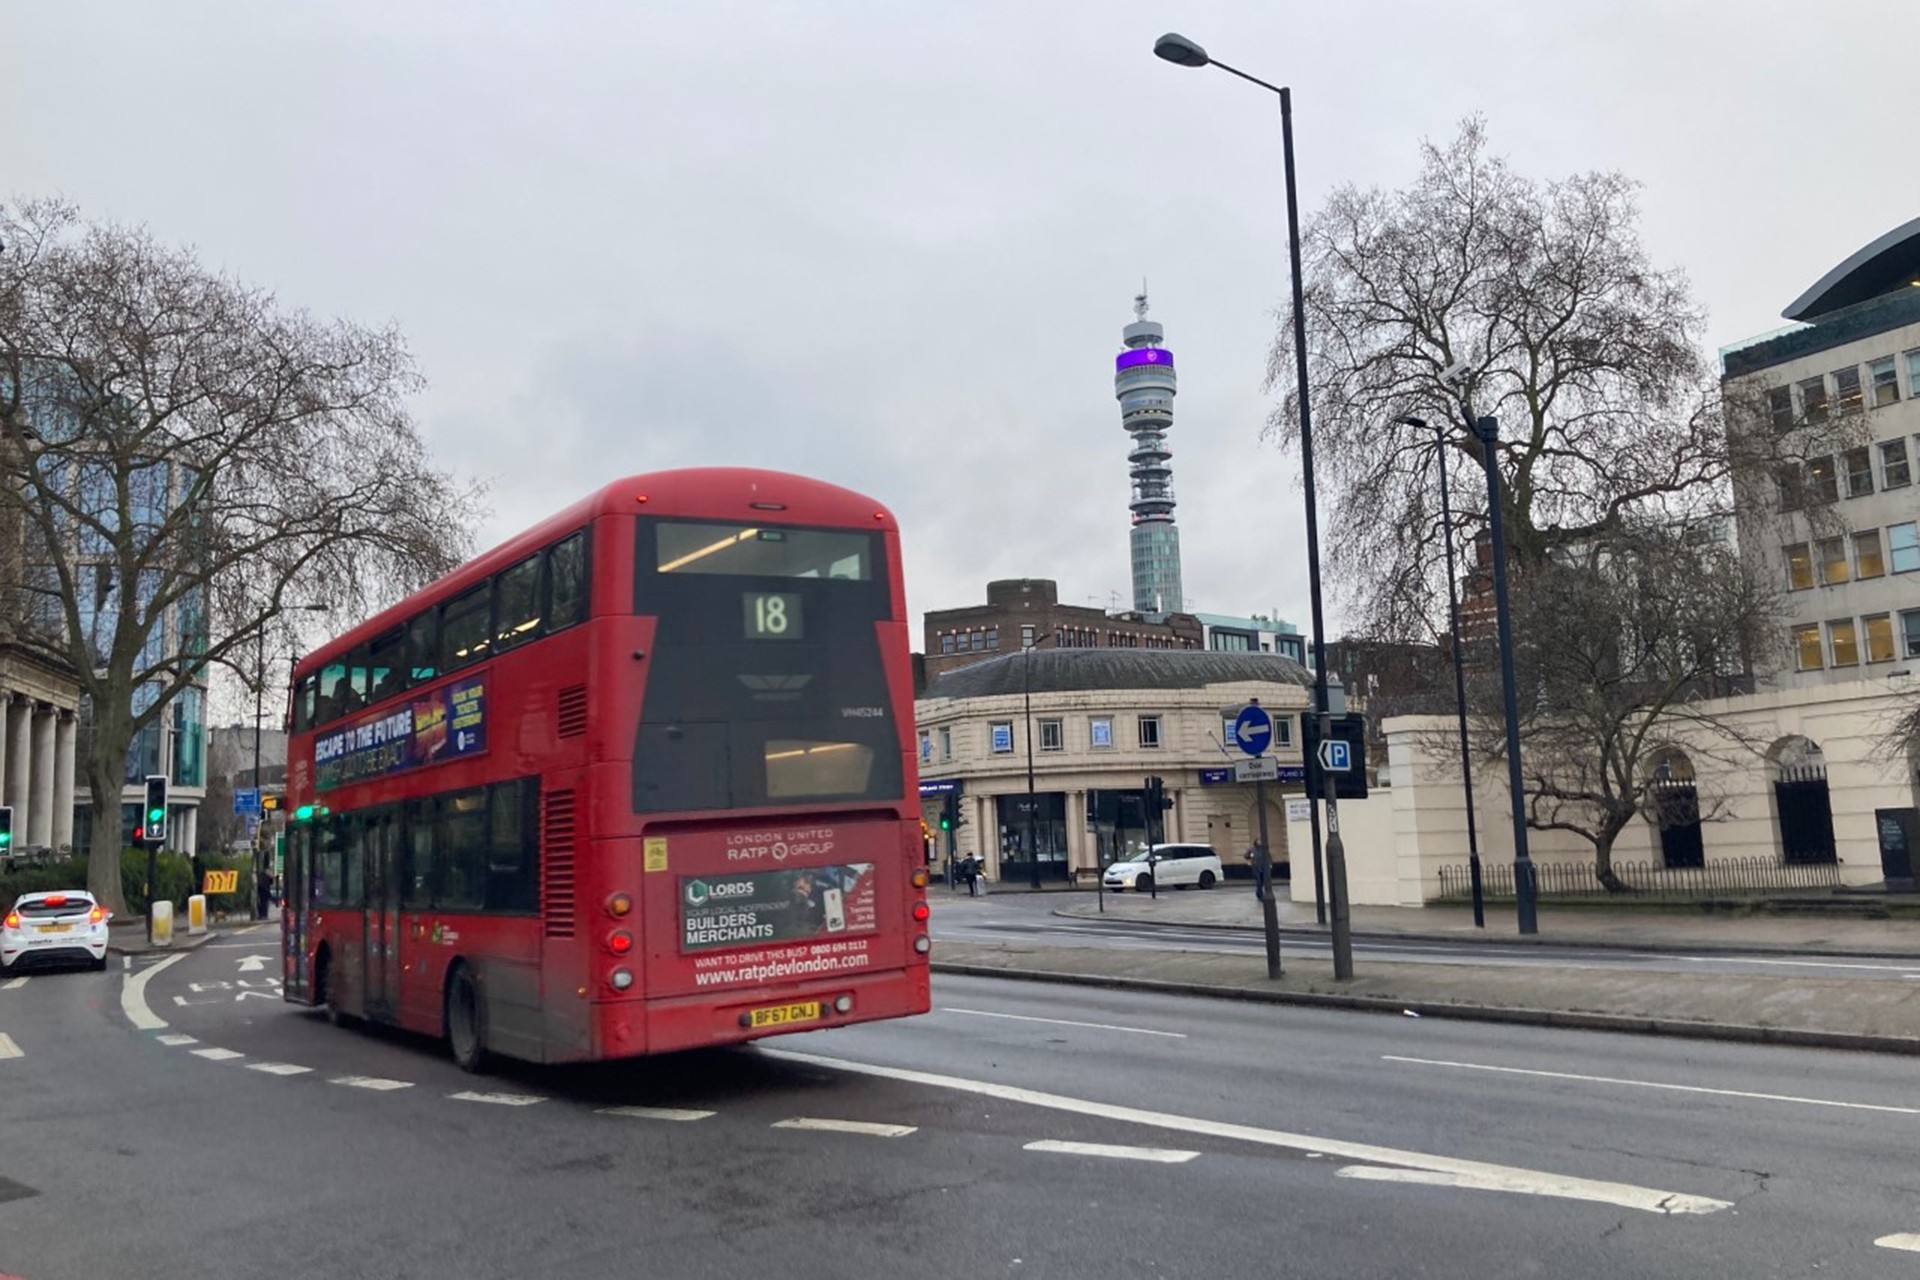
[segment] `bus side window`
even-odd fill
[[[339,827],[343,856],[342,892],[341,905],[352,908],[365,906],[365,882],[364,873],[369,824],[361,815],[341,815],[334,820]]]
[[[537,871],[538,859],[537,828],[538,784],[534,778],[496,784],[490,788],[489,835],[486,868],[485,906],[489,911],[530,912],[538,909]]]
[[[483,906],[488,852],[488,819],[487,792],[484,787],[440,796],[435,845],[441,864],[439,889],[436,895],[436,907],[452,909],[478,909]]]
[[[435,798],[429,797],[407,802],[405,808],[405,869],[402,887],[402,904],[411,909],[426,909],[434,904],[434,860],[436,808]]]
[[[495,581],[496,650],[503,651],[537,637],[541,620],[541,593],[542,557],[535,555],[500,572]]]
[[[396,628],[374,639],[369,645],[368,658],[371,682],[368,696],[369,702],[376,702],[404,687],[403,668],[406,633],[404,628]]]
[[[349,657],[349,699],[342,709],[350,712],[368,705],[370,690],[370,679],[367,647],[361,646],[353,651]]]
[[[338,906],[347,904],[344,873],[345,815],[333,815],[318,819],[311,828],[314,845],[314,904],[321,906]]]
[[[317,681],[315,676],[310,675],[298,683],[293,701],[293,730],[297,732],[304,731],[313,727],[315,723],[315,692]]]
[[[551,601],[547,616],[548,633],[579,623],[585,617],[587,605],[587,576],[586,535],[583,531],[567,537],[547,551]]]
[[[417,685],[432,680],[437,676],[439,668],[437,635],[437,610],[429,609],[411,620],[407,627],[406,640],[406,660],[409,671],[408,685]]]
[[[454,670],[481,660],[486,656],[490,641],[490,617],[491,587],[487,584],[473,589],[445,605],[442,612],[441,635],[442,670]]]
[[[336,719],[346,711],[345,699],[350,696],[347,669],[344,663],[331,663],[323,667],[318,677],[317,708],[316,723],[324,724]]]

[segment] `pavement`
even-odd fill
[[[176,916],[170,946],[155,946],[148,941],[146,920],[139,918],[109,923],[109,954],[130,955],[165,954],[192,950],[213,940],[217,935],[247,928],[262,922],[240,917],[211,923],[204,933],[194,935],[187,932],[183,918]],[[269,920],[278,921],[277,907]]]
[[[1263,955],[1185,949],[1178,938],[1155,950],[1098,949],[1021,940],[1004,943],[939,942],[933,957],[937,972],[1371,1011],[1401,1017],[1436,1017],[1672,1035],[1701,1039],[1920,1054],[1920,927],[1911,922],[1780,917],[1702,917],[1673,913],[1562,911],[1542,909],[1539,942],[1655,950],[1836,957],[1823,963],[1798,960],[1782,975],[1630,971],[1544,966],[1397,963],[1367,960],[1347,981],[1337,981],[1327,958],[1290,955],[1282,938],[1283,976],[1269,980]],[[1168,893],[1156,899],[1108,895],[1104,915],[1093,901],[1055,908],[1053,915],[1179,927],[1254,930],[1260,926],[1259,905],[1247,891]],[[1527,946],[1506,919],[1484,931],[1473,929],[1470,912],[1445,909],[1360,908],[1354,911],[1355,936],[1453,943],[1505,941]],[[1292,937],[1324,937],[1308,905],[1285,903],[1281,915]],[[1889,969],[1912,970],[1907,981],[1859,981]]]

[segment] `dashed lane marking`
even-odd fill
[[[1023,1149],[1028,1151],[1166,1163],[1184,1163],[1198,1157],[1198,1152],[1171,1149],[1047,1140],[1026,1143]]]
[[[329,1083],[348,1087],[379,1091],[390,1091],[414,1087],[412,1082],[352,1075],[330,1078]]]
[[[0,985],[0,990],[17,990],[24,986],[28,981],[28,976],[18,976]]]
[[[1628,1184],[1573,1177],[1452,1157],[1331,1139],[1100,1102],[1011,1085],[781,1049],[762,1048],[759,1052],[766,1057],[844,1072],[959,1091],[1037,1107],[1229,1140],[1339,1157],[1348,1160],[1462,1176],[1567,1199],[1593,1202],[1661,1214],[1707,1214],[1732,1207],[1731,1202]]]
[[[1119,1025],[1003,1013],[953,1007],[942,1007],[939,1012],[1001,1019],[1147,1035],[1170,1038],[1188,1038],[1185,1033],[1180,1033]]]
[[[276,1062],[258,1062],[247,1064],[249,1069],[279,1076],[284,1076],[308,1073],[312,1068],[293,1064]]]
[[[8,1034],[0,1032],[0,1059],[20,1058],[25,1055],[16,1043]]]
[[[1908,1115],[1920,1115],[1920,1108],[1883,1104],[1861,1103],[1811,1097],[1736,1090],[1492,1065],[1389,1055],[1381,1055],[1385,1061],[1555,1079],[1587,1083],[1595,1083],[1687,1093]]]
[[[915,1133],[916,1127],[890,1124],[807,1117],[797,1117],[775,1122],[771,1127],[779,1129],[789,1129],[836,1132],[878,1137],[895,1138]]]
[[[189,1051],[194,1055],[216,1061],[224,1061],[241,1058],[243,1054],[228,1049],[216,1047],[208,1047]]]
[[[184,958],[186,952],[169,957],[129,975],[124,982],[121,994],[122,1010],[136,1028],[143,1030],[163,1030],[170,1024],[154,1015],[146,1001],[144,988],[155,975]]]
[[[1878,1238],[1873,1242],[1880,1247],[1905,1251],[1920,1252],[1920,1234],[1906,1233],[1895,1233]]]
[[[454,1100],[509,1106],[528,1106],[545,1100],[544,1096],[506,1093],[492,1093],[468,1091],[463,1091],[448,1096]]]
[[[156,1037],[157,1042],[166,1046],[175,1047],[191,1044],[198,1043],[196,1037],[188,1035],[174,1033]]]
[[[630,1118],[677,1122],[692,1122],[712,1117],[716,1113],[709,1110],[702,1110],[632,1106],[621,1106],[601,1109],[597,1113]]]

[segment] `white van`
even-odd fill
[[[1152,847],[1148,854],[1110,865],[1104,873],[1103,886],[1116,892],[1128,889],[1147,890],[1156,886],[1160,888],[1196,886],[1204,890],[1213,888],[1223,876],[1221,860],[1211,847],[1203,844],[1161,844]]]

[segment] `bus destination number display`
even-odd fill
[[[798,593],[748,592],[743,595],[745,636],[752,640],[796,640],[804,638],[803,599]]]

